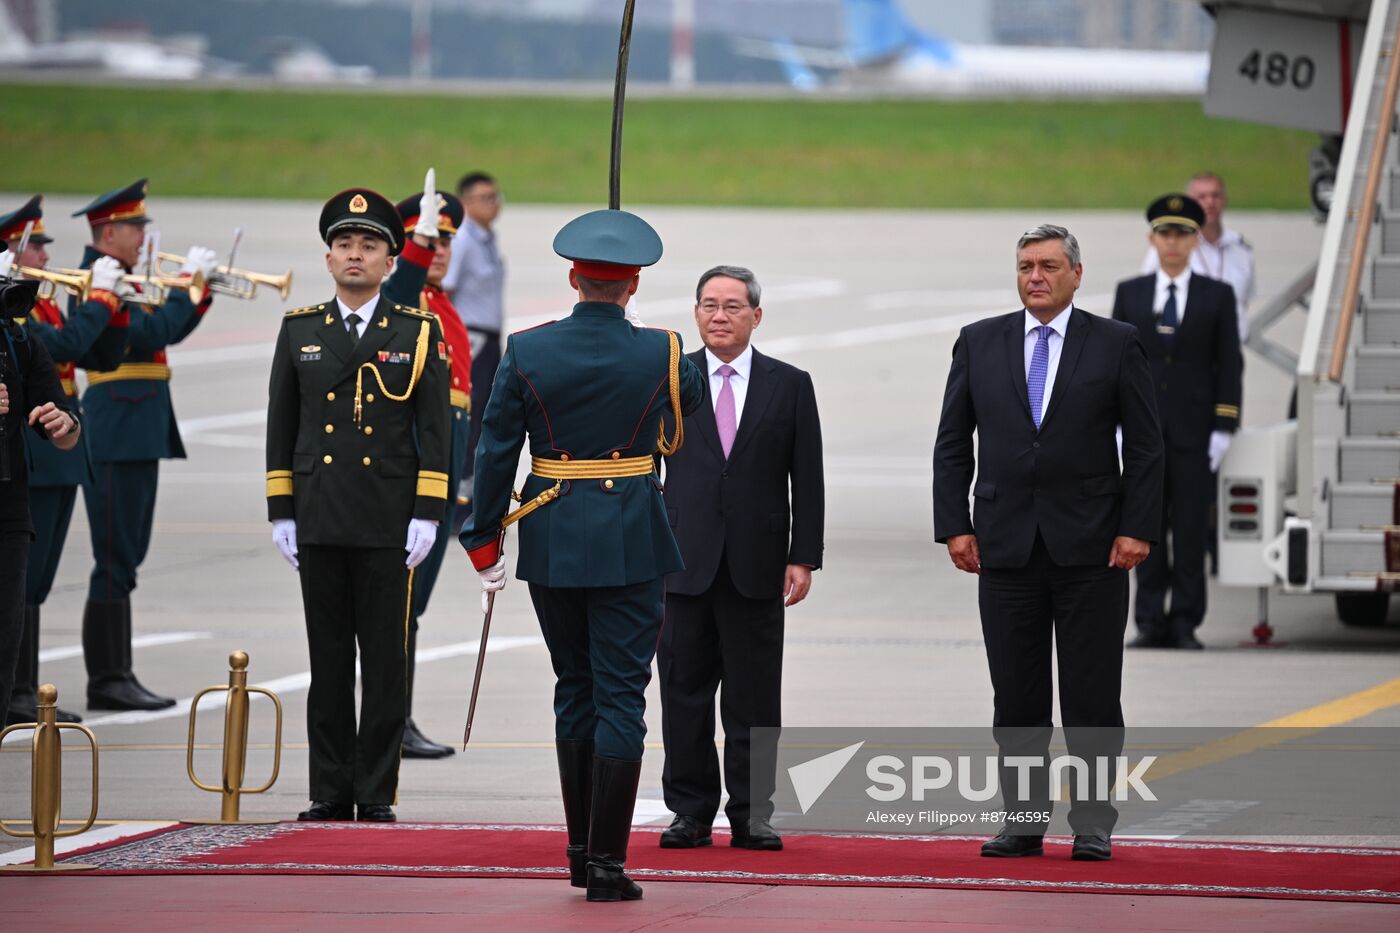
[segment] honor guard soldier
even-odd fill
[[[133,276],[145,242],[147,181],[143,179],[100,196],[72,215],[87,217],[93,241],[85,250],[80,268],[93,270],[93,285],[106,295],[114,293],[115,312],[128,316],[128,342],[118,366],[105,370],[89,369],[83,405],[90,426],[88,448],[94,474],[83,485],[94,559],[82,629],[89,710],[154,710],[173,706],[175,700],[152,693],[137,680],[132,669],[132,614],[130,596],[136,585],[137,571],[148,551],[153,525],[160,460],[186,458],[172,404],[166,347],[183,341],[198,325],[212,302],[207,290],[197,301],[186,287],[169,287],[164,301],[143,292],[138,276]],[[210,278],[216,263],[212,249],[191,246],[178,281]],[[120,274],[116,279],[106,258],[118,263]],[[70,316],[77,302],[70,300]]]
[[[451,193],[431,188],[434,175],[430,174],[424,190],[433,192],[430,197],[421,192],[399,202],[396,208],[406,233],[431,245],[425,247],[410,241],[397,261],[395,270],[383,287],[384,294],[433,315],[442,330],[450,372],[451,442],[448,500],[442,520],[450,526],[458,477],[462,476],[470,430],[470,378],[472,361],[468,336],[460,316],[441,286],[451,260],[453,243],[465,216],[462,202]],[[419,730],[412,717],[416,646],[420,618],[426,608],[445,556],[450,534],[440,534],[425,561],[415,570],[408,647],[407,690],[408,701],[402,748],[403,757],[434,759],[453,755],[456,749],[430,740]],[[418,289],[412,294],[403,294],[406,285]]]
[[[34,469],[29,477],[29,501],[35,536],[31,546],[25,586],[24,614],[14,686],[8,701],[8,722],[36,721],[40,609],[52,587],[80,484],[89,477],[86,433],[78,434],[76,447],[65,450],[51,444],[35,444],[28,449]],[[121,266],[108,258],[89,284],[88,296],[66,317],[51,294],[38,297],[24,325],[30,335],[39,337],[53,358],[68,410],[81,413],[75,380],[77,366],[93,369],[115,369],[127,343],[127,315],[114,294]],[[10,251],[0,254],[0,277],[10,275],[14,265],[32,276],[48,267],[47,246],[53,242],[43,226],[42,195],[36,195],[19,209],[0,217],[0,240],[7,243]],[[59,721],[80,722],[78,715],[59,710]],[[30,236],[19,252],[27,227]]]
[[[1161,541],[1138,567],[1135,618],[1139,632],[1131,647],[1202,648],[1194,634],[1206,611],[1205,544],[1214,477],[1239,424],[1242,387],[1242,364],[1235,294],[1230,285],[1193,272],[1190,260],[1206,215],[1200,204],[1185,194],[1169,194],[1155,200],[1147,209],[1151,243],[1159,256],[1159,270],[1118,284],[1112,317],[1137,326],[1153,370],[1159,416],[1167,449]]]
[[[621,210],[599,210],[571,220],[554,239],[554,252],[574,262],[567,278],[580,297],[568,318],[512,335],[495,376],[476,453],[474,509],[460,535],[487,595],[505,586],[503,527],[520,519],[517,576],[527,583],[555,670],[556,744],[568,834],[568,855],[573,886],[586,887],[591,901],[633,900],[642,892],[623,872],[643,752],[645,696],[663,614],[664,576],[683,567],[655,474],[653,455],[677,450],[684,436],[681,415],[691,413],[705,398],[704,376],[680,351],[680,338],[670,331],[633,327],[623,308],[638,286],[640,267],[652,265],[662,256],[661,239],[643,219]],[[517,511],[507,515],[519,453],[528,438],[532,457]],[[675,412],[677,428],[672,438],[661,436],[662,410]]]
[[[337,293],[328,301],[287,312],[278,337],[270,380],[267,438],[267,502],[275,543],[300,575],[312,677],[307,703],[311,805],[300,819],[393,822],[405,710],[405,648],[413,570],[431,550],[447,503],[450,428],[447,361],[441,331],[432,315],[381,296],[380,285],[404,246],[404,228],[392,203],[371,190],[356,187],[333,196],[323,207],[319,226]],[[357,643],[361,662],[362,703],[357,727],[355,696]]]

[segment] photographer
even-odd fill
[[[0,331],[4,331],[0,346],[0,563],[6,570],[0,577],[0,696],[10,696],[23,620],[23,601],[27,562],[33,531],[28,502],[28,464],[25,433],[26,426],[60,449],[71,449],[78,441],[80,425],[64,394],[54,362],[41,341],[30,337],[12,318],[28,315],[39,283],[0,279]]]

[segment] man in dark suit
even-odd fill
[[[1159,259],[1158,271],[1118,283],[1112,317],[1137,327],[1151,365],[1166,446],[1166,477],[1159,547],[1139,566],[1135,614],[1138,634],[1131,647],[1203,648],[1194,633],[1206,610],[1205,552],[1209,509],[1213,499],[1214,478],[1239,422],[1242,387],[1242,361],[1234,292],[1229,284],[1192,272],[1191,259],[1206,215],[1200,204],[1184,194],[1169,194],[1155,200],[1147,210],[1151,243]],[[1170,531],[1170,553],[1165,544]]]
[[[405,229],[393,204],[371,189],[355,188],[336,194],[323,208],[319,225],[336,291],[331,300],[287,312],[279,333],[270,376],[267,427],[267,501],[274,543],[300,575],[312,676],[307,702],[311,806],[299,814],[299,820],[393,822],[406,703],[406,653],[413,572],[431,550],[447,506],[450,452],[449,373],[441,329],[434,314],[394,302],[380,285],[405,247]],[[436,236],[436,191],[429,183],[414,240],[422,253]],[[355,696],[357,646],[360,660],[362,699],[357,724]]]
[[[1089,314],[1071,303],[1083,275],[1078,243],[1066,229],[1045,223],[1026,232],[1017,244],[1018,289],[1025,309],[965,326],[954,348],[934,454],[934,534],[959,569],[979,575],[979,606],[994,694],[994,733],[1002,760],[1000,779],[1008,819],[1002,832],[982,847],[982,856],[1040,855],[1050,809],[1047,767],[1030,768],[1029,794],[1015,793],[1018,769],[1006,763],[1011,756],[1037,756],[1045,763],[1052,729],[1051,634],[1058,652],[1061,715],[1071,754],[1088,760],[1121,752],[1122,639],[1128,605],[1128,571],[1145,559],[1159,532],[1163,477],[1163,447],[1147,358],[1134,328]],[[1116,811],[1106,800],[1094,801],[1107,788],[1091,779],[1087,795],[1076,795],[1069,817],[1075,835],[1073,859],[1107,860]],[[1122,475],[1114,435],[1123,426]],[[968,490],[975,476],[975,512],[969,516]]]
[[[824,492],[820,423],[810,375],[752,349],[749,338],[762,319],[759,286],[751,270],[720,265],[702,274],[697,287],[696,321],[705,347],[690,358],[707,376],[707,402],[690,422],[700,438],[666,459],[665,501],[686,568],[667,577],[667,612],[658,652],[666,756],[662,779],[666,803],[677,815],[659,841],[663,848],[688,848],[711,844],[710,827],[720,801],[720,770],[714,742],[714,698],[718,686],[725,739],[724,771],[732,846],[781,850],[783,841],[770,825],[774,773],[751,774],[750,729],[779,726],[784,610],[805,598],[823,552]]]

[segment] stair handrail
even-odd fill
[[[1400,90],[1400,24],[1398,24],[1388,49],[1382,49],[1380,55],[1390,57],[1379,117],[1372,143],[1363,196],[1359,208],[1356,236],[1348,264],[1346,278],[1336,326],[1327,376],[1332,383],[1341,383],[1352,325],[1360,295],[1361,279],[1368,253],[1369,238],[1384,170],[1384,161],[1391,134],[1395,128],[1397,94]]]

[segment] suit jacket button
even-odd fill
[[[371,458],[367,456],[362,459],[363,465],[367,466],[371,465]]]
[[[323,462],[326,464],[331,464],[333,461],[333,456],[328,454],[323,457]]]
[[[366,426],[364,429],[364,433],[367,435],[373,435],[373,430],[372,426]]]
[[[611,479],[606,479],[603,484],[605,488],[610,489],[614,488],[614,481]]]
[[[333,391],[326,393],[326,399],[329,401],[334,401],[336,396],[334,392]]]
[[[334,432],[334,425],[329,423],[325,425],[325,433],[329,434]]]
[[[1038,441],[1037,442],[1033,442],[1033,448],[1035,449],[1039,449],[1041,445]]]

